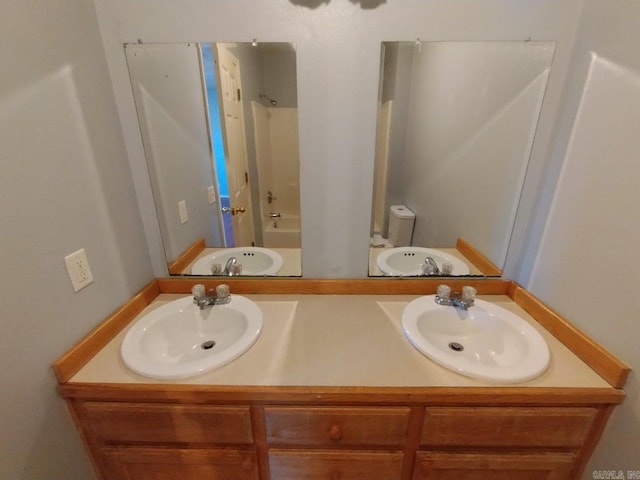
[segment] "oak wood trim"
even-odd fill
[[[190,246],[171,263],[169,264],[168,269],[170,274],[175,274],[177,275],[182,274],[186,267],[204,250],[206,246],[204,236],[195,242]]]
[[[280,277],[267,279],[242,277],[238,278],[228,277],[221,278],[215,277],[191,277],[187,278],[159,278],[158,282],[161,293],[190,293],[193,285],[198,284],[204,284],[207,289],[214,289],[217,285],[225,283],[229,285],[232,293],[245,294],[306,294],[361,295],[426,295],[436,293],[438,285],[445,283],[455,290],[461,291],[462,287],[466,285],[474,286],[480,295],[506,295],[511,282],[500,279],[453,278],[415,279],[406,278],[395,279],[383,278],[351,279],[292,279]]]
[[[268,448],[266,440],[266,429],[264,411],[264,407],[260,406],[251,406],[251,414],[253,430],[253,441],[257,456],[259,476],[260,479],[269,479]]]
[[[74,399],[67,399],[66,403],[68,409],[75,424],[85,450],[89,458],[96,476],[100,480],[105,480],[104,471],[104,466],[99,455],[97,455],[98,450],[98,446],[89,432],[89,428],[86,424],[82,409],[82,401]]]
[[[249,386],[242,385],[234,386],[170,384],[127,384],[69,383],[59,385],[60,394],[66,398],[139,402],[168,402],[198,404],[240,404],[265,405],[270,403],[302,405],[373,405],[383,403],[387,405],[427,405],[450,406],[476,405],[491,406],[557,406],[571,405],[578,406],[623,403],[625,395],[622,390],[607,387],[601,388],[511,387],[502,386],[490,387],[377,387]]]
[[[571,478],[578,479],[582,478],[584,470],[596,447],[599,442],[609,418],[613,410],[614,406],[609,405],[599,408],[598,411],[597,417],[588,435],[579,452]]]
[[[508,291],[508,296],[533,317],[545,328],[615,388],[623,388],[631,369],[627,365],[561,316],[542,302],[536,297],[513,281]]]
[[[426,409],[421,405],[419,406],[412,406],[411,408],[404,449],[404,459],[403,470],[401,478],[403,480],[411,480],[413,475],[414,466],[416,458],[417,452],[420,446],[420,442]]]
[[[483,274],[491,276],[502,276],[502,270],[496,266],[484,255],[463,238],[459,237],[456,244],[456,249],[478,268]]]
[[[60,383],[66,382],[82,368],[88,360],[96,354],[113,338],[140,312],[156,298],[160,292],[156,281],[154,280],[97,326],[63,355],[55,361],[52,367],[57,378]]]

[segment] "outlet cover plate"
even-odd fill
[[[94,279],[92,275],[86,254],[84,249],[80,249],[64,257],[64,259],[68,274],[72,283],[75,293],[92,283]]]

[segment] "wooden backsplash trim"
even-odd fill
[[[496,266],[486,257],[479,251],[469,243],[462,238],[457,239],[456,249],[480,270],[484,275],[495,276],[502,276],[502,270]]]
[[[478,294],[489,295],[506,295],[511,282],[500,279],[448,278],[429,279],[425,278],[415,279],[381,278],[359,279],[311,279],[278,277],[266,279],[241,277],[237,278],[229,277],[183,277],[179,278],[165,278],[157,279],[161,293],[190,293],[192,286],[199,283],[204,284],[207,289],[212,289],[220,284],[225,283],[229,285],[232,293],[245,294],[323,294],[346,295],[352,294],[361,295],[426,295],[436,293],[437,286],[444,283],[448,285],[455,291],[460,291],[464,285],[472,285],[478,290]]]
[[[183,273],[183,272],[190,263],[197,258],[200,253],[204,250],[206,246],[204,238],[200,238],[189,247],[173,262],[168,266],[169,273],[178,275]]]
[[[621,404],[626,396],[622,390],[610,388],[561,388],[493,386],[481,387],[348,387],[326,386],[297,386],[193,385],[172,383],[154,384],[119,384],[67,383],[58,386],[62,397],[104,401],[123,401],[159,403],[172,402],[193,404],[236,403],[268,404],[274,402],[281,404],[367,405],[381,402],[400,405],[417,404],[448,406],[481,405],[486,406],[544,406]]]
[[[157,297],[160,292],[157,281],[154,280],[96,327],[54,363],[52,368],[60,384],[66,382],[76,373],[113,338],[139,313]]]
[[[507,293],[517,304],[533,317],[544,327],[615,388],[623,387],[631,370],[629,366],[605,349],[542,302],[532,294],[513,281]]]

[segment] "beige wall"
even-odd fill
[[[0,159],[2,171],[0,175],[0,325],[1,384],[0,407],[0,478],[14,480],[67,479],[91,479],[94,475],[63,401],[59,398],[50,365],[62,353],[153,277],[139,213],[98,29],[95,8],[91,2],[76,0],[4,0],[0,17],[0,57],[3,63],[0,78]],[[86,249],[95,283],[74,294],[62,257],[80,248]]]
[[[557,125],[558,134],[551,155],[553,169],[544,195],[540,220],[532,237],[531,256],[522,280],[531,291],[629,364],[634,370],[626,386],[627,400],[616,410],[583,478],[593,478],[593,470],[640,470],[638,451],[640,428],[640,404],[638,374],[640,367],[640,297],[636,291],[640,284],[640,195],[639,191],[640,169],[640,58],[637,47],[640,43],[640,3],[634,0],[611,2],[588,0],[584,11],[573,57],[571,78],[567,85],[564,106]]]

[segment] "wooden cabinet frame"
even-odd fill
[[[493,279],[447,279],[454,289],[471,283],[482,294],[506,294],[612,385],[607,388],[472,387],[381,387],[247,386],[156,384],[73,383],[70,378],[160,293],[188,293],[193,284],[200,282],[213,289],[221,279],[171,279],[155,280],[54,363],[61,395],[65,398],[100,479],[113,480],[104,472],[125,467],[112,465],[115,459],[136,464],[135,452],[145,453],[140,462],[151,461],[163,451],[169,453],[166,462],[178,461],[182,455],[195,465],[213,464],[231,467],[231,477],[270,479],[270,461],[282,471],[310,467],[320,476],[332,471],[320,466],[322,458],[338,469],[336,475],[346,480],[358,475],[369,457],[374,465],[379,458],[401,463],[399,480],[430,478],[425,472],[431,468],[446,470],[446,462],[459,461],[460,469],[494,468],[502,471],[511,459],[516,459],[522,470],[528,462],[543,459],[549,464],[548,479],[579,479],[614,407],[625,399],[622,388],[631,369],[512,281]],[[224,279],[239,294],[433,294],[441,279],[304,280],[276,279]],[[157,417],[160,428],[175,429],[158,434],[146,423],[147,436],[122,435],[122,422],[135,422],[137,410],[143,423]],[[397,422],[370,429],[375,440],[366,442],[367,427],[358,423],[401,416],[407,412],[406,431],[401,435]],[[323,430],[296,438],[286,419],[289,414],[308,419],[309,427]],[[540,441],[546,428],[554,427],[554,417],[569,431],[547,436],[549,441]],[[227,430],[218,436],[201,431],[199,422]],[[489,425],[499,425],[506,433],[501,436],[482,435]],[[535,430],[536,442],[523,441],[527,428]],[[292,431],[289,437],[273,433],[280,428]],[[379,440],[386,430],[392,438],[388,442]],[[109,426],[109,415],[123,415]],[[544,419],[539,426],[531,419]],[[453,433],[449,429],[468,430]],[[349,465],[349,454],[355,464]]]

